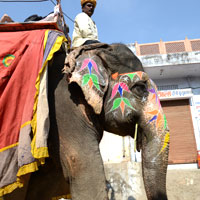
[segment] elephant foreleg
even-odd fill
[[[80,133],[79,132],[76,138],[76,133],[73,133],[73,140],[70,139],[70,137],[63,137],[60,139],[61,145],[61,150],[60,148],[63,171],[67,171],[69,176],[70,184],[71,195],[73,200],[107,200],[106,183],[104,172],[103,164],[99,149],[99,146],[95,136],[83,133],[80,138]]]
[[[25,200],[50,200],[54,197],[57,197],[69,194],[70,193],[69,188],[69,186],[67,182],[64,178],[63,176],[61,167],[56,165],[52,160],[53,159],[50,158],[46,159],[45,164],[44,166],[40,166],[39,170],[31,174],[31,176],[29,182]],[[23,199],[18,199],[21,200]]]

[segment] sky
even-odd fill
[[[94,13],[92,17],[96,24],[98,29],[99,39],[101,42],[110,43],[120,42],[126,44],[135,43],[137,40],[138,44],[159,42],[162,38],[163,41],[169,41],[184,40],[186,36],[189,39],[200,39],[200,0],[120,0],[97,0],[97,5]],[[53,11],[54,5],[50,0],[45,2],[23,3],[10,3],[0,2],[0,18],[5,12],[15,21],[21,22],[29,16],[33,14],[37,14],[40,16],[44,16]],[[74,20],[76,15],[81,12],[80,0],[61,0],[62,8],[64,13]],[[73,27],[73,22],[66,17],[64,18],[70,29],[69,37],[72,37]],[[57,0],[51,0],[55,2]]]

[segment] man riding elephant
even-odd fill
[[[75,19],[73,35],[72,42],[72,48],[75,48],[80,46],[83,45],[95,43],[98,43],[98,34],[97,27],[95,23],[92,19],[91,16],[93,15],[96,5],[96,0],[81,0],[82,12],[77,15]]]

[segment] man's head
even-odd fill
[[[96,7],[96,0],[81,0],[82,11],[87,14],[87,15],[91,17],[93,15],[95,7]]]

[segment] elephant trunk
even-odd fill
[[[147,143],[145,139],[145,144],[146,145],[142,144],[142,162],[143,178],[146,192],[148,199],[149,200],[167,200],[166,187],[166,179],[168,160],[168,148],[165,148],[165,151],[161,152],[160,149],[160,144],[162,143],[162,139],[158,138],[159,137],[155,137]]]

